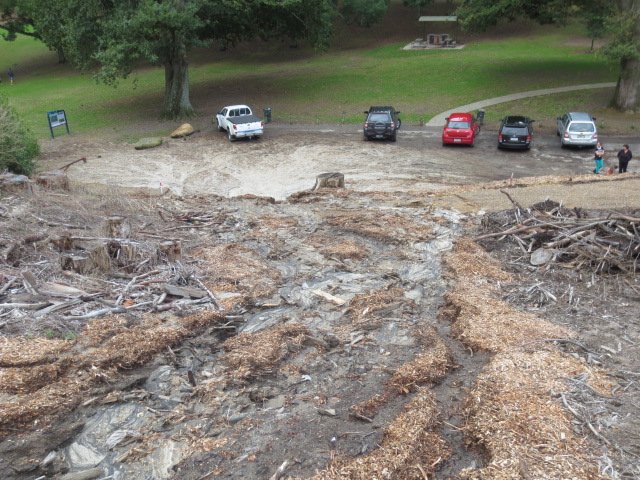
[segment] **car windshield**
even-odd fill
[[[525,127],[511,127],[505,126],[502,130],[502,134],[504,135],[511,136],[524,135],[528,135],[528,129]]]
[[[593,123],[572,123],[569,128],[570,133],[571,132],[593,132],[595,131],[595,127]]]
[[[469,122],[461,121],[450,121],[448,124],[448,128],[457,129],[466,129],[470,128],[470,124]]]
[[[385,113],[371,113],[368,120],[370,122],[380,122],[384,123],[389,122],[391,121],[389,115]]]

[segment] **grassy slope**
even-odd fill
[[[443,110],[481,99],[539,88],[616,80],[617,69],[598,56],[585,53],[566,43],[576,32],[547,27],[539,28],[523,37],[508,33],[509,39],[490,39],[480,42],[468,37],[463,50],[413,51],[400,50],[405,42],[385,44],[385,39],[406,36],[408,41],[417,35],[387,24],[368,32],[360,31],[359,44],[343,35],[340,46],[325,54],[317,55],[303,49],[292,50],[286,45],[263,45],[258,49],[245,46],[229,53],[212,50],[194,52],[190,71],[192,104],[207,117],[223,104],[234,102],[246,102],[258,108],[273,106],[275,119],[305,122],[360,122],[360,112],[371,104],[393,104],[403,112],[405,121],[416,122],[428,119]],[[123,131],[129,126],[139,124],[157,116],[163,93],[163,71],[159,68],[141,68],[129,79],[121,81],[117,89],[95,83],[89,74],[81,74],[56,63],[56,55],[30,38],[21,37],[15,42],[0,42],[0,56],[7,65],[14,65],[18,82],[9,88],[5,79],[0,88],[40,138],[48,136],[45,113],[50,109],[66,109],[73,132],[112,129]],[[545,100],[541,111],[534,99],[525,104],[536,115],[555,115],[548,106],[558,102]],[[610,92],[592,92],[575,98],[599,98],[598,104],[605,105]],[[373,48],[360,48],[364,37]],[[489,119],[498,114],[488,112]]]

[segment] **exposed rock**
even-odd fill
[[[96,467],[105,457],[105,455],[84,444],[77,442],[75,442],[69,446],[67,452],[69,460],[73,465],[74,467],[79,468]]]
[[[540,248],[532,252],[530,259],[530,263],[535,266],[545,265],[552,259],[555,251],[543,248]]]

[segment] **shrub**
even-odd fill
[[[39,146],[35,137],[27,127],[23,125],[14,109],[9,104],[5,97],[0,96],[0,172],[8,170],[14,173],[29,175],[34,171],[36,166],[35,159],[39,153]]]

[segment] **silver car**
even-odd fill
[[[569,112],[557,118],[557,134],[561,139],[561,146],[586,146],[593,147],[597,144],[598,140],[597,128],[595,122],[596,118],[585,112]]]

